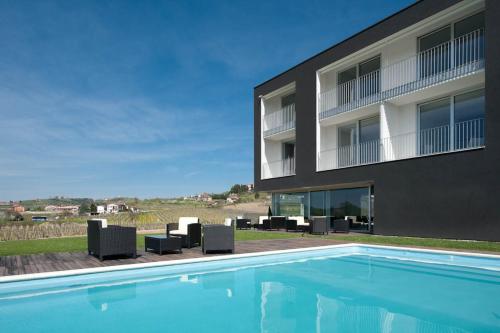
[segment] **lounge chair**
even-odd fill
[[[88,227],[87,231],[88,249],[88,254],[96,256],[102,261],[105,256],[118,255],[129,255],[136,259],[137,253],[136,227],[127,227],[112,225],[107,225],[107,219],[92,219],[87,221]]]
[[[205,255],[209,251],[229,251],[234,254],[234,241],[235,243],[234,234],[234,228],[231,224],[231,226],[213,224],[211,225],[204,225],[203,230],[203,235],[202,250]]]
[[[182,238],[182,246],[186,248],[190,248],[201,245],[201,225],[198,217],[180,217],[178,223],[170,223],[166,225],[166,231],[167,237],[174,236]]]

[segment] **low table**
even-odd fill
[[[164,235],[146,235],[145,238],[145,251],[151,250],[157,252],[161,255],[165,252],[175,252],[182,253],[182,238],[173,236],[168,237]]]

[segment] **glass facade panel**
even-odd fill
[[[369,188],[365,187],[361,188],[330,190],[330,213],[334,219],[343,219],[349,216],[352,220],[351,229],[356,230],[362,230],[369,231],[370,209],[371,200],[370,197]]]
[[[326,196],[326,192],[324,191],[319,191],[317,192],[311,192],[310,195],[310,216],[326,216],[325,204]]]
[[[420,108],[420,154],[430,154],[444,152],[448,151],[450,148],[450,100],[448,98],[421,105]]]
[[[308,217],[308,213],[309,209],[308,205],[308,201],[309,193],[273,193],[273,215],[284,216],[303,216]]]

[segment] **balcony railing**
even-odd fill
[[[484,68],[484,33],[483,29],[479,29],[432,48],[418,53],[401,61],[393,63],[353,80],[344,83],[330,90],[319,93],[318,98],[320,120],[342,113],[399,96],[472,73]]]
[[[452,126],[447,125],[427,129],[423,129],[418,132],[413,132],[391,137],[336,148],[322,151],[318,153],[318,171],[349,167],[404,159],[435,154],[483,147],[485,145],[484,126],[484,118],[479,118],[457,123]]]
[[[291,104],[284,107],[279,110],[265,115],[263,123],[264,137],[268,137],[275,134],[289,130],[294,129],[295,127],[295,104]]]
[[[263,163],[262,166],[261,179],[265,179],[295,175],[295,158],[289,158],[266,163]]]

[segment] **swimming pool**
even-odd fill
[[[234,256],[230,259],[218,260],[211,258],[188,264],[174,264],[136,269],[121,266],[113,271],[57,277],[0,283],[0,327],[3,332],[236,332],[500,332],[500,256],[474,256],[455,253],[357,245],[348,245],[270,254]]]

